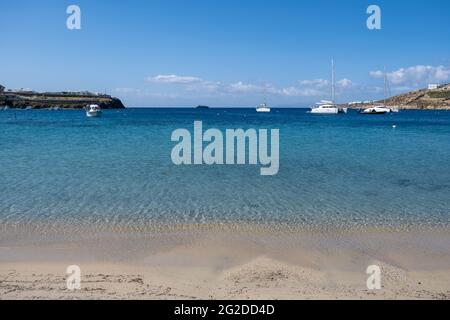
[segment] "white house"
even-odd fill
[[[433,90],[438,89],[439,85],[437,84],[429,84],[428,86],[428,90]]]

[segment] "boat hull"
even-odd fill
[[[309,112],[312,114],[338,114],[339,112],[338,108],[314,108]]]
[[[100,117],[102,113],[100,112],[102,111],[87,111],[86,114],[87,117]]]
[[[374,108],[369,108],[365,109],[360,112],[362,114],[366,114],[370,115],[370,114],[374,115],[379,114],[377,115],[389,113],[392,111],[390,109],[383,107],[372,107]]]

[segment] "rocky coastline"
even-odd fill
[[[82,109],[91,104],[99,105],[103,109],[121,109],[125,108],[120,99],[108,95],[88,92],[45,92],[41,93],[33,91],[21,90],[7,90],[2,86],[0,84],[0,107],[7,107],[13,109]]]
[[[388,106],[394,106],[401,110],[450,110],[450,83],[445,85],[442,85],[435,89],[422,89],[402,94],[386,99],[386,101],[382,100],[378,101],[362,102],[353,102],[340,106],[357,109],[363,109],[371,106],[374,104],[385,104]]]

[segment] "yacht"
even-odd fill
[[[331,101],[323,100],[319,103],[316,104],[317,106],[311,108],[310,113],[313,114],[332,114],[345,113],[347,112],[347,108],[339,108],[339,107],[335,105],[335,89],[334,76],[335,78],[334,71],[334,62],[333,60],[331,61],[332,65],[332,86],[331,91],[332,99]]]
[[[102,112],[99,106],[97,105],[91,105],[87,108],[86,113],[87,117],[100,117],[102,113]]]
[[[270,107],[267,104],[267,84],[265,84],[263,85],[264,91],[264,103],[261,104],[256,107],[256,111],[260,113],[270,113],[271,111]]]
[[[359,113],[364,114],[383,114],[390,113],[391,111],[391,109],[384,106],[385,105],[381,105],[379,106],[375,106],[368,108],[364,109]]]
[[[324,100],[319,103],[317,103],[317,106],[312,108],[310,112],[310,113],[315,114],[338,114],[339,112],[339,108],[335,106],[335,104],[330,101],[326,101]]]
[[[359,112],[362,114],[370,114],[374,115],[379,114],[384,114],[394,112],[398,112],[398,107],[390,107],[386,106],[386,101],[388,93],[387,94],[388,88],[388,81],[387,77],[386,70],[384,70],[384,101],[382,105],[376,106],[375,105],[371,107],[364,109]]]
[[[271,112],[271,110],[267,105],[266,103],[262,103],[264,104],[260,104],[256,109],[257,112],[261,112],[261,113],[265,112],[266,113]]]

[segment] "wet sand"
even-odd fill
[[[18,228],[0,235],[0,299],[426,299],[450,299],[450,230],[445,229],[396,231],[370,228],[339,230],[310,230],[292,227],[269,228],[251,225],[231,226],[202,225],[141,232],[79,232],[62,235],[55,231],[44,236]],[[72,291],[66,288],[66,268],[70,265],[78,265],[81,269],[81,289]],[[381,290],[368,290],[366,283],[368,276],[365,271],[370,264],[381,267]]]

